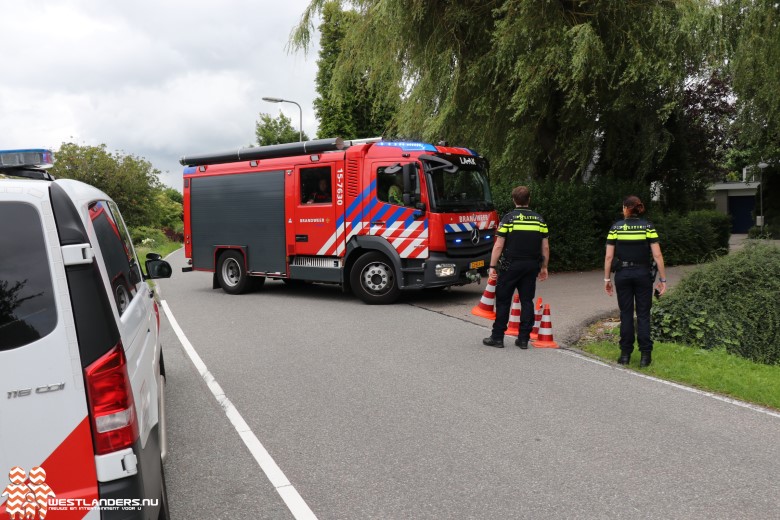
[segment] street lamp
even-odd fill
[[[268,102],[277,103],[291,103],[296,105],[299,109],[300,118],[299,119],[299,141],[301,142],[303,141],[302,124],[302,108],[297,102],[280,98],[274,97],[264,97],[261,99]]]
[[[759,167],[760,171],[759,198],[760,196],[760,224],[761,230],[763,233],[764,226],[763,203],[763,172],[768,166],[768,164],[762,161],[757,166]]]

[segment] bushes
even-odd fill
[[[729,217],[714,211],[702,210],[691,212],[684,216],[674,213],[656,216],[652,220],[658,232],[665,263],[669,265],[692,264],[704,262],[728,252],[731,222]]]
[[[780,227],[777,227],[769,225],[765,225],[763,228],[756,226],[751,227],[748,232],[748,238],[753,239],[780,239]]]
[[[622,218],[622,200],[628,194],[636,194],[644,201],[650,201],[649,187],[630,182],[616,182],[604,180],[598,180],[586,184],[549,181],[531,181],[526,183],[531,190],[531,207],[543,215],[549,226],[551,254],[550,269],[554,271],[566,271],[595,269],[603,265],[604,247],[608,230],[617,219]],[[668,265],[700,263],[727,252],[731,225],[729,217],[710,210],[693,211],[684,216],[674,214],[662,215],[658,209],[648,203],[650,208],[648,216],[658,228],[664,259]],[[494,198],[497,209],[502,216],[514,207],[509,194],[515,185],[504,182],[493,187]]]
[[[724,347],[730,352],[755,361],[770,364],[780,363],[780,248],[756,243],[747,247],[742,251],[719,259],[691,273],[669,294],[656,303],[652,309],[655,338],[662,341],[679,342],[706,349]]]
[[[141,226],[130,229],[131,239],[136,247],[143,246],[151,248],[159,247],[167,242],[166,234],[161,230],[149,227]]]

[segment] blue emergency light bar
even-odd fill
[[[45,149],[23,149],[19,150],[0,150],[0,168],[6,169],[11,168],[24,168],[47,169],[52,167],[54,163],[54,159],[53,152]]]
[[[418,151],[437,152],[436,147],[430,144],[421,142],[385,141],[375,142],[375,146],[386,147],[397,147],[404,151]]]

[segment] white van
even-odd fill
[[[164,401],[164,365],[159,336],[159,311],[146,279],[170,277],[171,266],[152,253],[145,264],[148,276],[143,274],[119,208],[106,194],[86,184],[71,180],[53,180],[44,169],[52,164],[52,153],[46,150],[0,151],[0,518],[33,518],[168,519],[168,506],[162,464],[166,453]]]

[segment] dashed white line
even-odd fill
[[[217,401],[224,410],[227,417],[258,464],[287,506],[290,511],[297,520],[317,520],[315,515],[253,432],[211,373],[182,330],[165,300],[161,302],[166,315],[184,350],[205,382]]]

